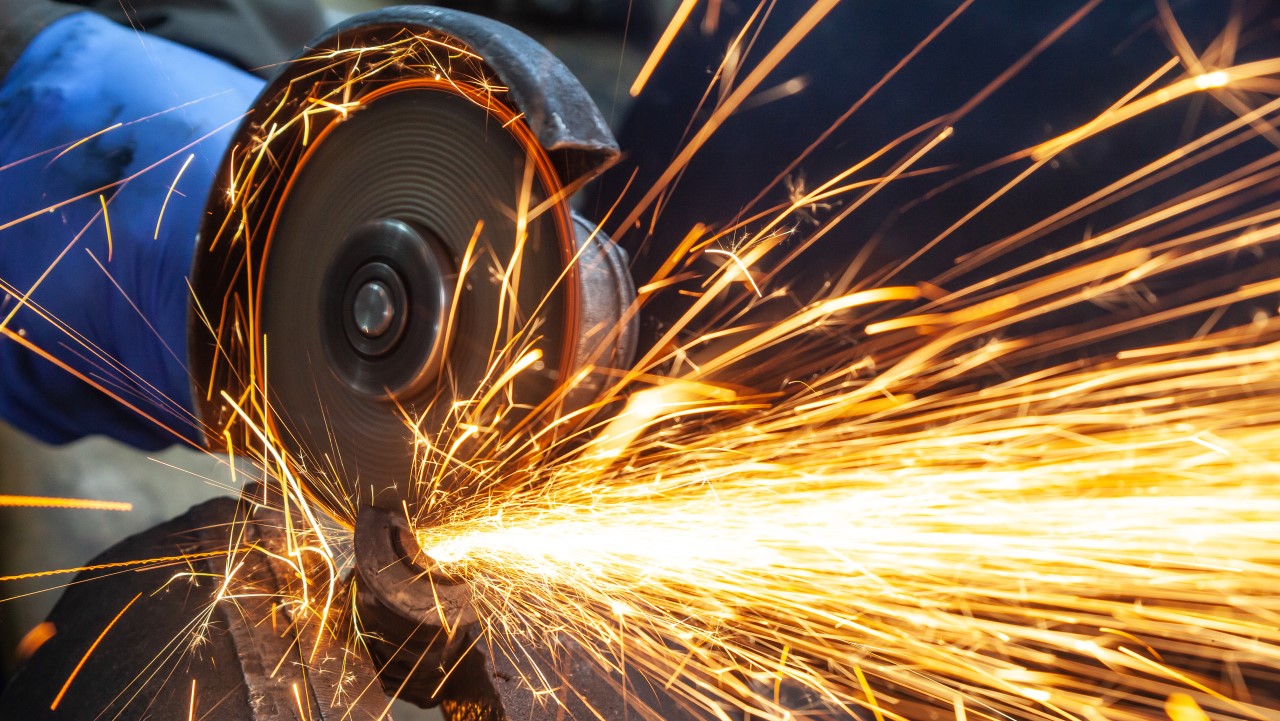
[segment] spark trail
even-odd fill
[[[851,710],[876,719],[967,718],[998,719],[1275,718],[1280,661],[1280,477],[1280,324],[1275,317],[1276,274],[1269,259],[1280,233],[1275,203],[1247,201],[1278,189],[1274,151],[1253,164],[1063,249],[960,287],[946,277],[912,286],[855,288],[819,298],[780,318],[766,309],[785,289],[756,286],[775,274],[782,227],[846,179],[837,178],[756,219],[758,230],[707,278],[690,310],[627,371],[607,399],[630,397],[616,417],[591,418],[573,444],[548,451],[535,440],[494,439],[491,450],[537,457],[512,476],[482,468],[487,494],[438,502],[422,521],[419,540],[428,555],[471,585],[491,646],[516,658],[564,637],[589,650],[607,674],[635,668],[703,716],[790,719],[786,688],[804,688],[821,698],[819,715]],[[1193,92],[1259,87],[1278,70],[1275,60],[1194,72],[1137,92],[1077,130],[1015,156],[1036,163]],[[1219,149],[1274,132],[1277,106],[1252,97],[1237,117],[1133,173],[1128,184],[1150,186]],[[729,252],[694,232],[646,287],[661,287],[706,256]],[[437,494],[455,468],[424,444],[424,495]],[[972,269],[997,250],[1040,237],[1053,218],[960,261]],[[1210,281],[1221,262],[1253,253],[1260,266]],[[1109,202],[1098,194],[1056,217],[1078,217]],[[825,340],[833,328],[859,337],[839,348]],[[555,680],[527,678],[554,698]],[[1182,288],[1158,298],[1151,287]],[[897,173],[930,151],[927,143]]]
[[[1280,569],[1275,410],[1264,399],[1277,391],[1280,348],[1274,341],[1259,347],[1018,380],[983,391],[854,407],[832,404],[855,418],[817,428],[792,407],[776,408],[702,436],[692,428],[656,433],[626,466],[609,473],[587,458],[552,468],[542,488],[487,500],[486,508],[460,509],[450,522],[422,533],[425,551],[472,582],[496,632],[518,644],[566,628],[609,665],[627,660],[697,699],[709,693],[699,685],[729,669],[770,689],[779,678],[809,686],[839,704],[875,707],[858,682],[860,672],[874,680],[881,699],[907,695],[909,701],[880,707],[894,717],[921,718],[921,704],[961,699],[976,718],[1130,718],[1156,714],[1170,694],[1191,688],[1203,707],[1228,717],[1268,717],[1241,686],[1218,682],[1205,665],[1221,657],[1256,673],[1280,662],[1274,589]],[[786,709],[729,682],[720,703],[739,703],[765,717],[785,717]],[[1255,331],[1214,341],[1254,340]],[[1105,701],[1109,687],[1123,697]]]

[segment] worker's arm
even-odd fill
[[[0,83],[0,278],[7,290],[0,297],[0,417],[46,442],[64,442],[90,434],[105,434],[142,448],[156,448],[177,440],[165,427],[187,438],[196,438],[185,346],[190,295],[186,283],[199,222],[219,162],[238,119],[258,90],[258,79],[196,51],[120,26],[90,12],[63,13],[64,8],[21,1],[30,10],[20,27],[11,23],[20,14],[6,15],[6,38],[25,41]],[[92,382],[143,411],[141,416],[41,356],[51,354]]]
[[[0,0],[0,78],[29,42],[49,23],[65,14],[90,9],[124,26],[182,44],[264,77],[269,77],[280,63],[290,58],[311,39],[326,28],[324,14],[317,0],[129,0]]]

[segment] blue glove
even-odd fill
[[[27,46],[0,86],[0,282],[21,296],[55,263],[30,300],[84,339],[94,352],[25,306],[5,326],[151,416],[150,421],[7,336],[0,336],[0,417],[46,442],[63,443],[91,434],[103,434],[147,450],[199,438],[187,366],[186,339],[190,293],[187,284],[197,232],[214,176],[240,116],[260,90],[260,80],[195,51],[121,26],[86,11],[55,20]],[[0,291],[0,323],[17,307],[17,299]],[[107,201],[111,248],[99,195]],[[73,148],[71,144],[106,130]]]

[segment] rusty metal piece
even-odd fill
[[[337,572],[309,554],[297,558],[306,575],[310,590],[304,594],[304,579],[283,561],[288,549],[284,514],[258,505],[244,504],[242,509],[247,515],[240,547],[270,551],[247,553],[250,562],[233,571],[237,601],[216,606],[235,648],[255,721],[293,721],[299,712],[298,697],[309,707],[302,721],[376,721],[382,717],[386,702],[377,681],[376,669],[355,638],[347,617],[342,611],[350,605],[348,585],[328,575]],[[328,605],[331,618],[323,618],[323,609],[298,605],[293,601],[323,592],[331,581],[340,586],[336,597]],[[211,573],[225,575],[236,562],[231,558],[215,557],[207,561]],[[201,519],[209,529],[217,523],[215,517]],[[294,518],[293,527],[302,527],[303,518]]]
[[[357,614],[368,648],[378,666],[384,689],[390,694],[426,708],[439,704],[441,686],[474,635],[476,618],[467,586],[433,569],[434,563],[420,551],[403,514],[368,506],[358,515],[355,539],[355,594]]]
[[[298,598],[300,577],[272,555],[285,556],[283,514],[228,497],[201,503],[179,517],[123,541],[91,561],[94,566],[156,558],[191,558],[124,570],[106,569],[79,574],[48,617],[58,632],[37,650],[0,695],[0,719],[188,719],[194,697],[195,717],[207,721],[375,721],[387,706],[372,665],[335,618],[322,628],[320,617],[287,601]],[[216,600],[228,567],[234,569],[233,599]],[[341,609],[346,600],[340,591],[331,608]]]
[[[419,550],[402,515],[370,507],[361,512],[356,534],[356,575],[333,599],[328,620],[300,603],[304,575],[316,590],[324,587],[332,570],[323,562],[303,571],[281,559],[289,558],[284,515],[248,499],[219,498],[194,507],[182,516],[124,541],[93,560],[96,565],[149,558],[191,557],[147,570],[103,570],[79,575],[49,616],[58,633],[38,648],[0,696],[0,718],[32,720],[188,718],[194,681],[196,717],[204,721],[372,721],[383,719],[389,694],[425,706],[439,705],[448,721],[537,721],[541,719],[688,721],[703,717],[632,667],[620,672],[597,660],[604,649],[586,649],[569,636],[508,641],[485,636],[476,622],[467,587],[442,574]],[[796,709],[819,709],[821,718],[847,718],[812,697],[795,697]],[[341,611],[354,605],[363,636],[358,639],[344,632],[352,626]],[[213,603],[230,569],[234,598]],[[49,708],[76,667],[80,666],[56,709]],[[724,709],[727,719],[754,721],[740,709]]]
[[[356,604],[363,632],[381,637],[369,644],[387,694],[427,707],[439,705],[448,721],[533,721],[552,718],[622,719],[632,715],[657,721],[690,721],[696,717],[634,668],[624,674],[606,670],[594,654],[570,637],[519,640],[519,649],[496,647],[478,624],[467,585],[445,574],[420,549],[403,514],[371,507],[360,510],[355,534]],[[540,681],[554,685],[554,700],[543,688],[534,688]]]
[[[570,636],[544,638],[541,643],[521,642],[518,649],[498,647],[483,638],[465,654],[449,678],[443,692],[442,711],[448,721],[536,721],[540,719],[589,719],[653,721],[692,721],[707,717],[688,708],[671,694],[633,667],[627,667],[625,673],[606,669],[592,654]]]

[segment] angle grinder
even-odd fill
[[[636,336],[627,310],[636,296],[624,256],[600,230],[570,210],[570,195],[618,158],[617,145],[594,103],[570,72],[537,42],[498,22],[456,11],[425,7],[397,7],[360,15],[330,30],[264,88],[230,145],[202,227],[191,281],[196,299],[190,325],[189,359],[208,444],[215,451],[229,450],[226,430],[235,418],[233,403],[254,403],[309,483],[308,492],[337,518],[352,519],[360,506],[391,508],[414,502],[416,443],[432,440],[461,404],[476,400],[518,348],[538,360],[504,387],[504,412],[481,422],[519,428],[529,410],[554,402],[566,411],[590,402],[601,384],[588,368],[626,367]]]
[[[0,712],[27,718],[59,717],[49,680],[75,677],[75,704],[91,717],[185,717],[194,701],[178,685],[147,682],[122,693],[120,679],[147,680],[195,615],[202,619],[197,657],[213,662],[186,667],[220,704],[199,716],[208,719],[383,719],[386,694],[444,708],[449,718],[534,718],[560,712],[542,705],[510,660],[481,647],[465,590],[433,572],[406,526],[406,510],[423,502],[422,494],[470,492],[467,479],[423,489],[423,446],[445,446],[461,468],[482,462],[488,437],[541,438],[549,419],[566,418],[596,402],[612,369],[627,368],[635,346],[634,291],[623,252],[569,206],[574,193],[618,158],[618,147],[594,103],[568,70],[535,41],[503,24],[459,11],[417,6],[391,8],[354,17],[318,38],[269,81],[234,132],[201,220],[192,274],[188,358],[205,445],[213,453],[243,454],[269,437],[281,471],[295,477],[310,500],[355,533],[354,573],[327,608],[350,608],[362,621],[363,646],[333,644],[321,618],[276,625],[282,612],[274,599],[295,597],[299,570],[285,564],[291,509],[268,509],[250,496],[212,501],[107,550],[92,567],[113,568],[139,558],[182,558],[189,588],[150,574],[85,571],[49,616],[59,632],[34,654],[0,701]],[[622,718],[640,680],[601,678],[584,654],[558,644],[553,667],[541,671],[570,683],[575,714]],[[233,576],[250,590],[234,603],[214,603],[217,587],[197,580]]]

